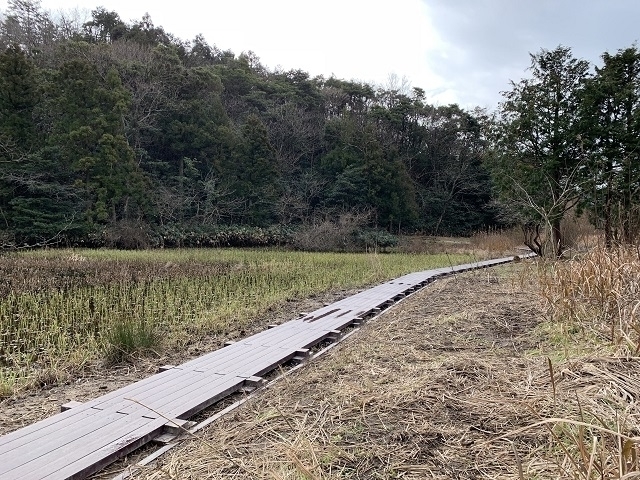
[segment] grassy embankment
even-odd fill
[[[133,352],[160,352],[169,348],[179,349],[195,339],[208,335],[222,335],[231,330],[237,330],[286,301],[305,298],[318,293],[366,286],[413,271],[473,261],[473,256],[468,254],[437,255],[419,254],[338,254],[218,249],[158,251],[52,250],[5,255],[0,258],[0,397],[9,395],[19,388],[60,381],[103,359],[107,362],[120,361]]]

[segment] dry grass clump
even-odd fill
[[[640,396],[640,362],[638,358],[626,360],[612,359],[597,359],[582,364],[580,375],[570,381],[568,387],[582,392],[582,403],[578,405],[581,422],[587,422],[589,426],[573,424],[574,433],[571,444],[575,451],[575,456],[581,460],[582,467],[577,469],[582,473],[582,478],[640,478],[640,413],[638,409]],[[585,471],[588,451],[589,467]],[[589,476],[589,469],[594,476]]]
[[[640,419],[638,415],[638,402],[640,398],[640,286],[640,253],[636,247],[620,246],[610,250],[598,245],[587,252],[570,260],[540,265],[538,269],[542,294],[545,301],[550,330],[558,332],[553,340],[573,344],[574,348],[565,350],[564,355],[567,360],[557,368],[556,380],[566,393],[558,397],[551,420],[547,418],[542,426],[549,428],[550,442],[556,449],[556,462],[562,475],[567,478],[590,479],[640,478]],[[589,357],[576,356],[576,347],[593,353]],[[593,358],[598,352],[604,352],[605,358]]]
[[[498,252],[503,253],[512,252],[523,244],[523,237],[522,231],[518,228],[512,228],[508,229],[492,229],[474,234],[471,238],[472,245],[479,250],[490,252]]]
[[[546,434],[547,444],[541,446],[535,457],[521,463],[526,478],[566,478],[590,480],[601,479],[640,478],[640,414],[638,410],[638,400],[640,393],[640,359],[595,358],[565,363],[559,366],[559,372],[548,371],[546,383],[543,368],[539,369],[536,376],[541,387],[548,386],[546,395],[542,387],[537,402],[528,402],[523,405],[536,417],[530,419],[529,424],[513,430],[500,437],[497,441],[512,441],[517,443],[522,436],[534,433]]]
[[[456,237],[422,236],[416,235],[400,237],[397,251],[409,253],[424,253],[435,254],[439,253],[458,254],[471,254],[477,259],[482,260],[504,255],[512,255],[517,252],[522,245],[523,235],[518,228],[511,229],[492,229],[476,233],[469,237]]]
[[[556,262],[540,269],[540,278],[542,293],[546,301],[548,314],[552,321],[569,325],[576,329],[596,333],[610,342],[618,350],[617,355],[637,356],[640,351],[640,252],[636,247],[620,246],[612,250],[597,247],[584,254],[565,262]]]

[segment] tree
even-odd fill
[[[144,45],[150,45],[154,46],[159,45],[171,46],[173,43],[173,39],[170,35],[166,33],[162,27],[156,27],[153,22],[149,14],[145,13],[140,21],[131,25],[123,36],[128,39]]]
[[[424,92],[392,78],[385,89],[359,82],[311,76],[300,69],[269,71],[251,51],[237,56],[208,44],[202,35],[185,44],[154,24],[149,16],[126,25],[116,13],[99,6],[90,16],[50,19],[37,0],[10,0],[8,13],[0,21],[0,42],[13,47],[0,57],[0,218],[3,229],[16,237],[38,240],[65,228],[70,241],[85,241],[115,225],[140,225],[184,232],[227,222],[265,226],[278,222],[296,225],[313,222],[318,218],[337,218],[345,212],[366,212],[361,221],[393,231],[419,229],[448,233],[465,233],[485,223],[487,184],[480,160],[484,144],[474,116],[458,108],[427,106]]]
[[[505,100],[500,106],[501,121],[497,141],[497,155],[493,160],[495,179],[503,197],[516,203],[524,225],[548,226],[551,253],[559,257],[565,249],[561,231],[561,222],[566,212],[577,203],[580,191],[577,172],[583,162],[583,151],[579,136],[579,112],[581,91],[588,76],[589,66],[588,62],[574,58],[569,48],[560,46],[553,50],[543,50],[539,53],[531,55],[531,77],[512,84],[512,90],[503,93]],[[545,253],[543,243],[538,246],[529,241],[529,247],[540,254]]]
[[[321,167],[329,185],[324,200],[324,205],[339,213],[347,211],[373,211],[372,220],[375,226],[381,226],[397,232],[401,226],[409,226],[415,221],[416,213],[415,193],[405,165],[392,153],[386,151],[375,137],[376,132],[374,125],[359,116],[347,115],[343,118],[335,118],[327,126],[327,141],[332,146],[321,162]]]
[[[223,173],[226,183],[225,187],[231,189],[237,198],[241,198],[244,204],[234,220],[239,222],[255,226],[267,226],[276,222],[277,204],[281,188],[274,150],[268,139],[266,127],[256,115],[250,115],[243,127],[237,143],[230,156],[223,165]]]
[[[42,91],[36,68],[19,47],[12,46],[0,56],[0,212],[3,224],[0,228],[10,230],[16,243],[34,245],[60,238],[62,232],[66,238],[79,234],[79,225],[77,221],[78,200],[74,193],[69,172],[49,150],[44,147],[44,137],[37,127],[36,107],[42,101]]]
[[[110,43],[117,40],[122,37],[127,33],[127,27],[116,12],[112,11],[107,11],[104,7],[100,7],[92,11],[92,20],[84,24],[85,37],[88,41],[98,43]]]
[[[39,100],[39,95],[35,67],[29,62],[24,53],[17,45],[11,45],[0,57],[0,136],[11,139],[15,144],[20,145],[27,150],[34,140],[35,130],[33,111]]]
[[[596,69],[596,75],[588,81],[583,94],[582,117],[582,140],[588,155],[588,162],[582,170],[583,182],[583,207],[587,209],[596,225],[604,228],[605,244],[609,249],[615,241],[633,242],[640,227],[640,205],[637,198],[640,188],[640,54],[635,46],[619,51],[614,55],[605,52],[602,57],[604,65]]]
[[[40,0],[9,0],[8,3],[9,8],[6,16],[0,25],[0,47],[5,48],[13,44],[21,46],[29,55],[33,56],[37,55],[43,45],[52,43],[57,34],[57,29],[47,12],[42,10]]]
[[[469,113],[454,105],[443,107],[428,107],[422,108],[417,119],[411,121],[421,126],[420,131],[411,126],[410,145],[407,152],[415,152],[405,157],[419,194],[422,214],[423,228],[435,235],[445,233],[463,235],[485,227],[494,223],[493,212],[490,207],[491,183],[482,160],[486,146],[485,130],[487,121],[482,112]]]
[[[58,152],[59,158],[67,164],[74,173],[76,187],[86,201],[85,219],[89,224],[100,225],[125,219],[140,218],[148,208],[146,194],[146,181],[135,160],[134,154],[124,134],[123,115],[128,108],[129,96],[122,86],[118,73],[111,68],[103,79],[95,66],[80,58],[65,62],[51,80],[48,90],[51,100],[50,108],[56,113],[48,140],[50,149]]]

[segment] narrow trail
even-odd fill
[[[518,478],[518,459],[510,441],[485,443],[535,417],[522,403],[552,403],[543,360],[531,354],[544,345],[544,338],[536,329],[541,320],[539,300],[522,267],[507,267],[462,274],[435,282],[363,326],[359,333],[332,349],[322,360],[314,361],[201,432],[134,476],[137,480],[182,479],[331,479]],[[519,436],[517,454],[524,460],[549,439],[543,431]]]

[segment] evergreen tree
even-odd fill
[[[265,226],[277,222],[277,201],[281,187],[273,148],[269,142],[266,129],[264,125],[256,115],[250,115],[242,129],[241,143],[239,143],[231,161],[226,164],[226,176],[234,195],[243,200],[243,207],[237,220],[247,224],[259,226]]]
[[[588,156],[588,162],[582,170],[583,205],[589,212],[596,225],[604,229],[606,247],[611,247],[614,241],[633,242],[640,227],[640,203],[637,198],[640,190],[640,54],[635,46],[619,51],[614,55],[606,53],[602,56],[605,65],[596,69],[596,74],[587,84],[583,97],[583,109],[581,113],[581,139]]]
[[[53,107],[60,113],[53,123],[49,141],[50,147],[66,154],[69,169],[75,174],[75,184],[85,201],[85,219],[89,224],[98,225],[129,218],[140,218],[149,207],[144,176],[135,162],[134,154],[124,134],[123,115],[128,107],[128,93],[123,88],[117,72],[111,68],[103,80],[94,66],[81,59],[75,59],[65,63],[55,75],[49,87]]]
[[[550,247],[553,255],[560,256],[565,248],[561,230],[561,222],[566,212],[576,204],[579,198],[578,173],[583,156],[578,135],[580,92],[588,75],[589,65],[586,61],[575,59],[569,48],[560,46],[551,51],[545,50],[531,56],[531,78],[512,84],[512,90],[504,93],[505,101],[501,104],[502,126],[499,136],[499,156],[494,163],[495,177],[504,197],[517,204],[525,223],[538,224],[542,223],[550,229]],[[528,238],[528,245],[540,254],[544,253],[544,244],[535,244],[536,238]]]
[[[77,217],[76,198],[66,170],[44,145],[44,137],[36,126],[36,107],[42,100],[41,88],[35,67],[18,46],[11,46],[0,58],[0,159],[0,207],[5,228],[11,231],[16,241],[21,244],[40,244],[79,236],[81,232]]]

